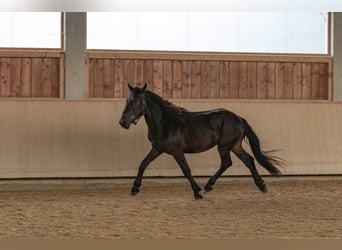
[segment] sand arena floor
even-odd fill
[[[251,177],[220,178],[211,193],[203,193],[204,199],[195,201],[190,187],[185,178],[167,179],[157,179],[145,178],[139,194],[133,198],[129,193],[133,179],[71,180],[20,181],[0,181],[0,239],[180,239],[281,239],[342,238],[342,177],[284,177],[278,178],[264,177],[269,189],[267,194],[261,193],[254,184]],[[208,179],[196,178],[202,188]]]

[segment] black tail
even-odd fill
[[[275,166],[277,165],[279,166],[284,165],[284,161],[282,159],[275,157],[267,156],[267,153],[261,150],[260,143],[259,139],[256,134],[253,130],[251,126],[249,125],[245,119],[243,119],[243,125],[244,123],[246,137],[248,138],[250,146],[255,157],[259,164],[265,168],[271,175],[275,175],[277,176],[281,175],[281,174],[280,170]]]

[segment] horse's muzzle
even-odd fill
[[[130,127],[129,124],[128,125],[124,119],[122,119],[119,121],[119,125],[120,124],[122,128],[128,129]]]

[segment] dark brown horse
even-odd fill
[[[127,100],[126,104],[119,122],[122,127],[128,129],[132,123],[137,124],[140,117],[144,116],[148,127],[148,138],[152,145],[152,148],[140,165],[138,173],[131,191],[132,195],[138,194],[141,183],[143,174],[148,165],[162,153],[166,153],[172,155],[176,160],[185,176],[189,181],[193,190],[195,199],[202,198],[200,191],[201,189],[192,176],[191,171],[185,157],[184,153],[199,153],[208,150],[216,145],[221,159],[221,164],[218,170],[209,180],[204,188],[207,192],[211,191],[213,186],[219,177],[232,163],[230,155],[230,151],[236,154],[239,159],[247,166],[251,173],[255,183],[262,192],[267,192],[266,185],[256,169],[253,157],[246,152],[242,147],[243,138],[247,137],[253,153],[260,165],[273,175],[279,175],[282,173],[275,167],[283,162],[279,159],[268,156],[260,148],[259,139],[247,121],[239,116],[225,109],[216,109],[207,111],[195,112],[190,112],[167,101],[153,92],[146,90],[147,83],[141,88],[128,85],[131,93]]]

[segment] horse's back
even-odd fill
[[[236,114],[226,109],[222,108],[218,108],[218,109],[209,110],[196,112],[189,112],[190,122],[193,123],[197,124],[203,122],[201,121],[206,122],[214,128],[212,129],[217,129],[223,125],[223,123],[230,123],[233,125],[237,126],[242,123],[242,118]]]
[[[210,110],[198,112],[189,112],[187,115],[186,122],[184,128],[185,147],[187,152],[200,152],[205,151],[220,143],[224,139],[223,136],[226,137],[230,134],[234,135],[236,134],[240,134],[241,128],[241,118],[232,112],[228,110],[222,108],[218,109]]]

